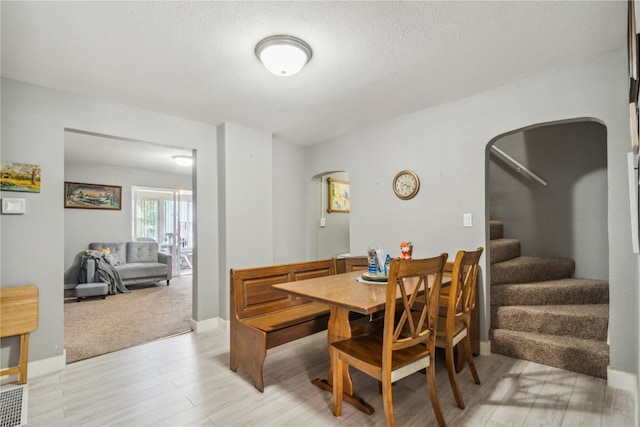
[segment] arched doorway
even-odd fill
[[[606,379],[609,361],[608,332],[609,309],[607,131],[605,126],[593,120],[577,120],[536,125],[499,136],[488,144],[486,200],[489,223],[486,246],[489,250],[489,263],[486,310],[490,312],[489,338],[492,352]],[[590,325],[586,335],[584,325]]]
[[[522,243],[522,254],[527,255],[566,257],[576,259],[576,276],[608,279],[607,210],[607,170],[606,127],[596,121],[578,120],[539,124],[498,136],[488,144],[487,205],[487,218],[505,222],[510,237],[519,239]],[[545,180],[549,185],[542,185],[503,157],[492,152],[492,148],[497,148]]]

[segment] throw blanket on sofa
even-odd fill
[[[86,283],[87,278],[86,265],[87,260],[92,259],[95,261],[95,280],[109,284],[109,294],[115,295],[117,292],[126,293],[130,292],[123,283],[122,279],[119,273],[109,262],[106,258],[107,254],[98,252],[93,252],[92,254],[84,255],[81,261],[81,267],[79,271],[78,283]]]

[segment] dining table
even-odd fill
[[[366,330],[366,324],[373,321],[374,314],[385,310],[387,281],[364,280],[362,276],[363,270],[277,284],[273,284],[271,288],[310,300],[327,304],[330,309],[327,333],[330,361],[332,348],[331,343],[351,338],[355,329],[361,331]],[[369,415],[374,412],[374,408],[363,399],[354,393],[353,382],[349,369],[343,369],[343,399]],[[333,388],[331,383],[333,368],[330,363],[326,379],[317,378],[312,380],[313,384],[322,389],[332,392]],[[354,321],[350,321],[350,312],[366,315]],[[450,276],[443,276],[442,287],[450,284]],[[408,285],[407,292],[412,293],[411,285]]]

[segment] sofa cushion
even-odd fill
[[[112,255],[116,255],[118,262],[122,263],[126,262],[127,257],[126,248],[126,243],[122,242],[123,243],[115,242],[117,243],[111,242],[106,243],[102,242],[89,243],[89,249],[95,250],[101,248],[109,248]],[[153,260],[157,262],[157,259]]]
[[[127,263],[116,267],[116,269],[120,274],[123,281],[140,278],[166,276],[168,272],[168,265],[156,262],[139,262],[137,263]]]
[[[129,263],[154,262],[158,262],[158,244],[155,242],[139,241],[141,242],[127,242],[126,247],[126,262]]]

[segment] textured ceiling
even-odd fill
[[[458,99],[584,58],[623,47],[626,42],[626,1],[474,2],[442,1],[418,2],[238,2],[234,1],[216,2],[23,2],[1,1],[2,76],[35,84],[91,96],[216,125],[226,121],[274,133],[276,139],[303,145],[314,144],[391,117]],[[313,48],[313,58],[298,75],[287,78],[270,75],[254,56],[254,47],[259,40],[272,34],[290,34],[304,39]]]

